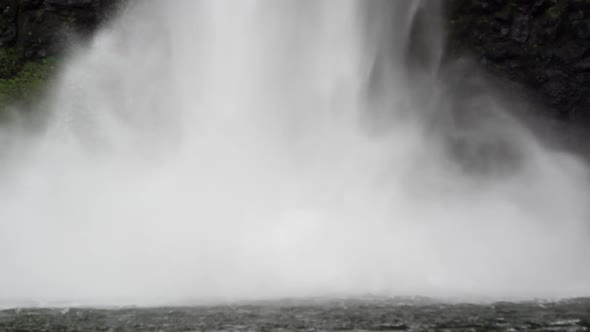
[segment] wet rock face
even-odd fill
[[[69,42],[77,38],[83,38],[93,31],[111,12],[117,0],[0,0],[0,49],[16,49],[21,61],[41,59],[59,54]]]
[[[102,19],[107,1],[95,0],[29,0],[27,6],[22,10],[19,18],[21,22],[22,40],[25,58],[43,58],[49,55],[56,54],[68,44],[70,38],[83,37],[93,31]]]
[[[590,1],[584,0],[448,0],[449,20],[449,48],[451,56],[468,54],[476,56],[480,63],[503,76],[520,83],[534,91],[539,93],[543,102],[555,109],[555,116],[562,119],[590,126]]]

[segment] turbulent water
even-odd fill
[[[587,169],[576,158],[546,149],[509,115],[504,105],[471,77],[459,77],[441,66],[444,42],[439,1],[269,0],[132,1],[116,20],[103,29],[89,45],[75,50],[39,107],[44,117],[42,130],[15,122],[2,128],[2,161],[0,177],[0,301],[78,301],[91,304],[159,304],[277,297],[391,295],[526,297],[577,296],[590,294],[590,247]]]

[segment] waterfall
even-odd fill
[[[588,170],[576,157],[544,148],[491,93],[472,94],[461,78],[451,85],[452,75],[441,71],[444,42],[441,1],[283,0],[133,0],[119,17],[102,29],[88,46],[75,49],[38,107],[45,125],[32,131],[20,125],[2,128],[10,139],[4,151],[0,177],[0,300],[69,301],[91,304],[163,304],[242,299],[319,296],[405,295],[495,297],[552,297],[589,295]]]

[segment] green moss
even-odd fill
[[[53,58],[49,58],[38,62],[31,62],[25,63],[21,70],[14,77],[0,79],[0,109],[10,104],[17,103],[26,103],[37,97],[45,86],[51,74],[57,66],[57,60]]]

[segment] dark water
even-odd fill
[[[590,299],[578,299],[556,302],[531,302],[519,303],[499,302],[485,305],[465,304],[443,304],[426,300],[345,301],[317,302],[280,302],[204,307],[102,310],[98,309],[47,309],[9,310],[0,312],[0,331],[6,332],[45,331],[49,332],[66,331],[160,331],[164,332],[181,331],[588,331],[590,327]]]

